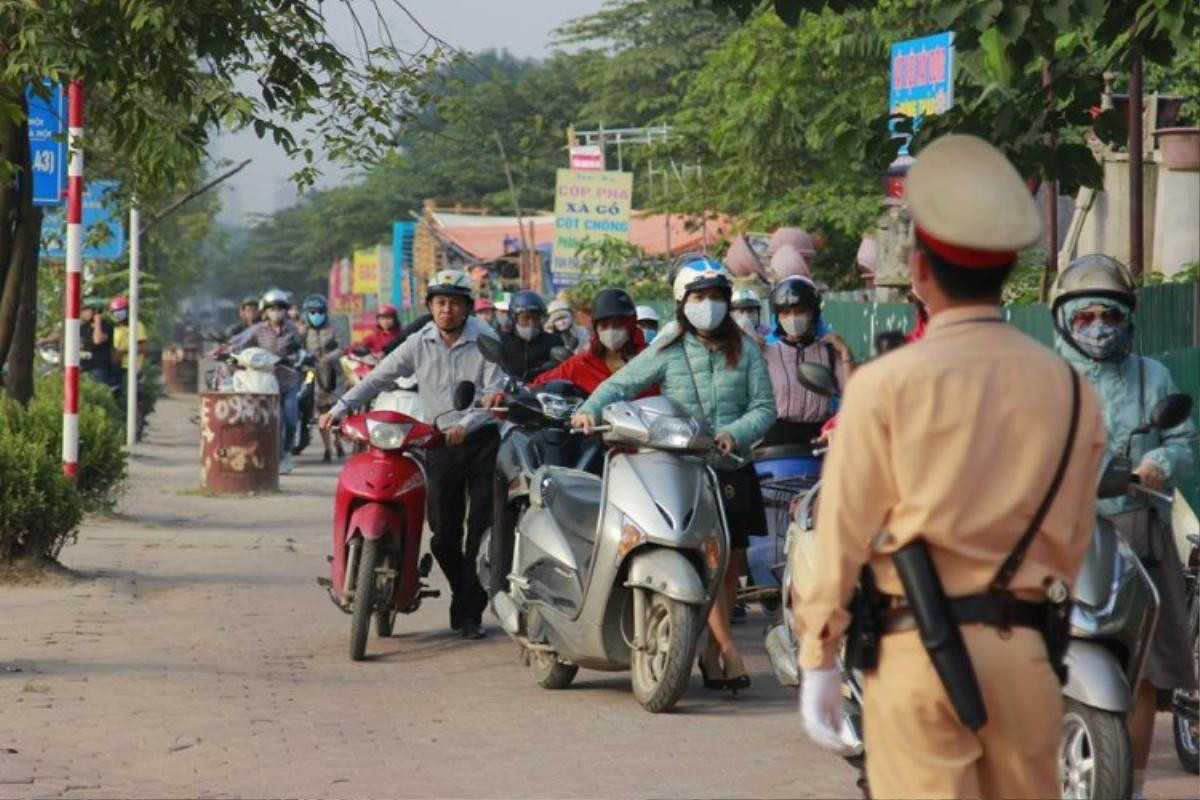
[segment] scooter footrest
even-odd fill
[[[321,577],[317,577],[316,580],[319,586],[326,588],[332,588],[332,582],[329,578]]]
[[[423,599],[426,598],[439,598],[441,594],[440,590],[427,589],[423,589],[419,591],[418,597]]]

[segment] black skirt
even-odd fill
[[[746,550],[751,536],[765,536],[767,532],[767,522],[761,488],[758,476],[752,464],[733,470],[716,470],[726,524],[729,531],[731,550]]]

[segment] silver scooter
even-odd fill
[[[493,595],[491,607],[505,631],[521,645],[523,659],[544,688],[568,687],[580,667],[609,671],[631,669],[634,695],[650,713],[671,710],[689,685],[696,643],[727,566],[729,545],[716,478],[703,459],[713,448],[712,434],[665,396],[608,405],[594,431],[618,451],[606,454],[602,479],[584,471],[558,466],[540,466],[531,479],[529,506],[517,519],[512,564],[507,586]]]

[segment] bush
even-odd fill
[[[127,455],[124,450],[123,413],[106,387],[84,376],[80,378],[79,429],[79,459],[75,485],[87,511],[110,510],[119,498],[121,488],[127,475]],[[57,372],[38,378],[33,399],[24,413],[28,419],[27,436],[44,443],[44,447],[53,457],[61,453],[62,415],[62,377]]]
[[[26,436],[28,414],[17,405],[9,403],[0,407],[0,562],[11,563],[20,559],[42,560],[55,558],[72,536],[82,517],[83,503],[81,495],[62,474],[58,452],[47,450],[44,441]]]

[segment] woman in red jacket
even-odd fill
[[[595,295],[591,316],[594,335],[587,349],[573,356],[556,367],[537,376],[530,385],[540,385],[552,380],[568,380],[590,394],[605,380],[646,347],[644,335],[636,323],[636,308],[630,296],[622,289],[606,288]]]

